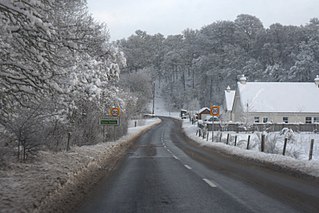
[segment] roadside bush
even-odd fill
[[[5,120],[1,120],[1,123],[6,131],[2,133],[8,137],[4,143],[7,144],[7,147],[10,147],[16,151],[17,159],[21,161],[25,161],[28,159],[32,159],[39,149],[42,144],[43,146],[43,134],[41,134],[44,128],[43,121],[43,117],[42,110],[38,107],[31,108],[22,108],[16,111],[16,114],[9,119]]]

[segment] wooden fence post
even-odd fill
[[[209,133],[209,131],[207,131],[206,141],[208,141]]]
[[[68,132],[67,144],[66,151],[69,151],[70,149],[70,142],[71,136],[71,132]]]
[[[288,138],[285,138],[284,143],[283,151],[283,155],[285,155],[286,149]]]
[[[222,131],[220,134],[219,142],[222,142]]]
[[[265,144],[265,136],[266,135],[262,134],[261,141],[261,152],[264,152]]]
[[[102,126],[103,130],[102,128],[103,132],[102,131],[103,136],[103,142],[106,142],[106,132],[105,134],[106,131],[105,130],[106,126],[104,125]]]
[[[229,142],[229,138],[230,134],[228,132],[227,137],[226,143],[228,146]]]
[[[250,137],[252,136],[248,135],[247,145],[246,149],[249,150],[250,141]]]
[[[213,118],[212,125],[212,142],[214,142],[214,120]]]
[[[309,156],[309,160],[312,160],[313,153],[314,139],[311,139],[310,147]]]
[[[235,135],[235,139],[234,146],[238,145],[237,144],[237,135]]]

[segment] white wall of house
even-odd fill
[[[235,94],[235,90],[231,90],[230,87],[229,85],[225,91],[224,96],[224,100],[222,110],[222,120],[226,122],[231,121],[233,121],[232,111],[234,98]]]
[[[267,112],[245,112],[247,113],[242,113],[238,120],[236,121],[245,121],[245,120],[251,123],[303,123],[319,123],[319,113],[292,113],[294,112],[289,113],[285,112],[283,113],[277,112],[279,113]]]
[[[222,117],[221,117],[224,122],[226,122],[233,121],[232,112],[230,111],[224,110],[222,113]]]
[[[235,95],[234,102],[231,114],[231,118],[232,117],[234,122],[242,122],[244,118],[242,106],[241,108],[241,105],[239,93],[236,93]]]
[[[204,119],[208,118],[212,116],[209,114],[202,114],[201,116],[201,120],[206,120]]]

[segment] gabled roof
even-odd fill
[[[235,90],[230,90],[230,89],[229,85],[225,91],[225,100],[226,106],[225,106],[227,111],[232,111],[234,101],[235,95]]]
[[[204,107],[198,111],[198,115],[199,114],[205,111],[206,110],[210,111],[210,108],[206,107]]]
[[[319,112],[319,89],[314,83],[310,83],[288,82],[247,82],[243,84],[238,81],[238,90],[242,106],[244,111],[257,112]]]

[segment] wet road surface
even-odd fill
[[[318,180],[297,178],[286,174],[274,171],[260,164],[234,158],[200,146],[193,143],[182,133],[180,121],[162,117],[163,122],[159,125],[146,133],[139,139],[115,172],[109,177],[101,180],[80,205],[76,212],[166,212],[277,212],[316,212],[319,208],[319,187]]]

